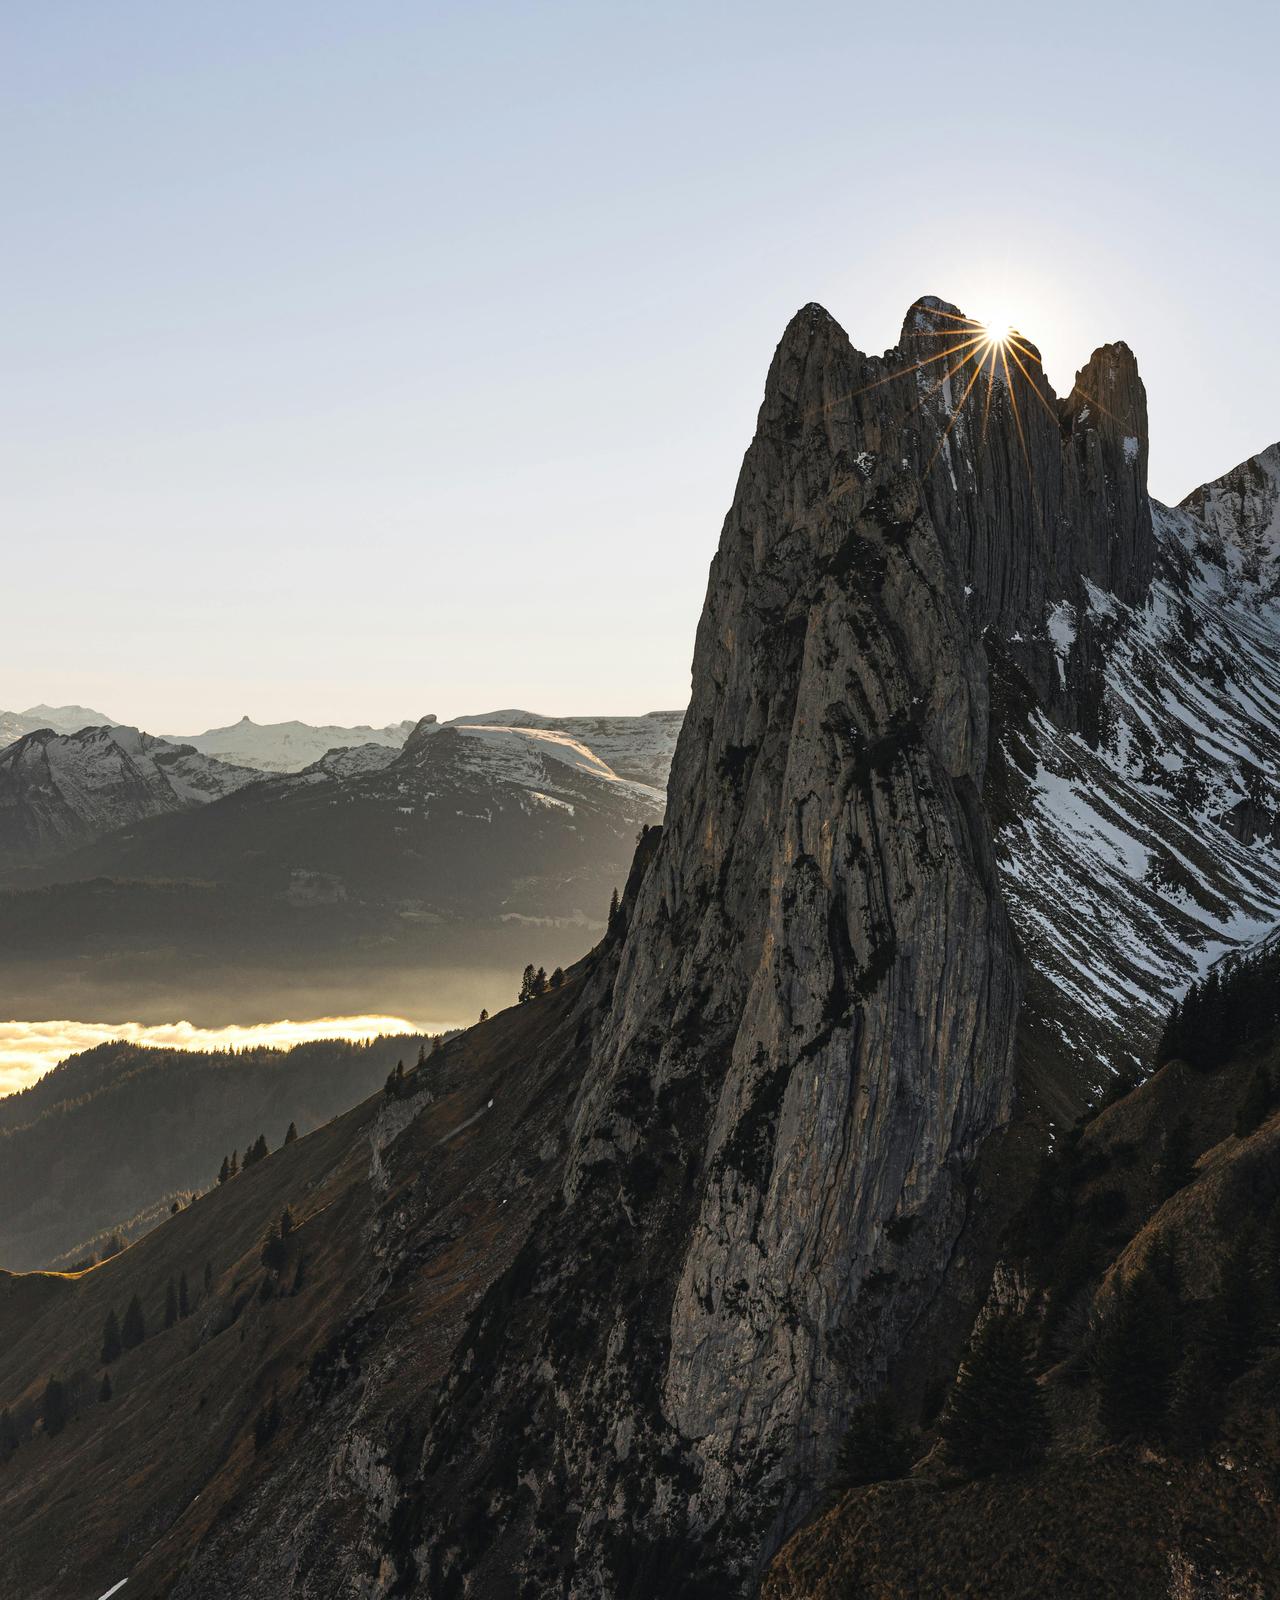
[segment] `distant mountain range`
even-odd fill
[[[40,704],[21,712],[0,711],[0,748],[27,734],[46,728],[59,733],[74,733],[85,727],[109,725],[113,720],[102,713],[87,707],[75,705],[56,707]]]
[[[30,863],[115,829],[153,816],[184,810],[224,797],[261,777],[255,770],[214,760],[185,745],[177,745],[127,727],[86,726],[76,733],[58,733],[46,727],[26,734],[0,752],[0,863]]]
[[[162,735],[166,743],[188,747],[226,764],[271,772],[299,772],[334,749],[373,745],[398,751],[418,723],[408,720],[381,726],[314,725],[294,720],[271,724],[256,724],[246,715],[237,723],[191,735]],[[440,727],[486,724],[560,730],[589,747],[622,777],[659,787],[665,783],[684,712],[658,711],[638,716],[552,717],[518,708],[454,717]],[[21,712],[0,712],[0,748],[42,728],[69,735],[91,726],[116,726],[112,718],[84,706],[53,707],[42,704]],[[421,720],[437,725],[435,715]]]
[[[263,776],[210,805],[149,819],[111,833],[63,857],[42,874],[43,881],[197,879],[296,906],[373,905],[398,918],[599,922],[630,854],[638,828],[662,819],[661,791],[620,778],[586,747],[563,734],[537,728],[442,726],[423,720],[400,752],[373,745],[332,752],[299,773]]]
[[[364,725],[349,727],[334,725],[313,726],[296,720],[260,726],[245,716],[238,723],[189,736],[170,736],[174,742],[189,745],[206,755],[231,764],[275,772],[295,772],[307,767],[335,748],[374,745],[398,751],[415,725],[411,719],[379,728]]]
[[[128,729],[90,728],[75,734],[29,733],[0,754],[0,866],[10,890],[0,895],[0,980],[20,1015],[144,1014],[226,1020],[229,993],[261,1015],[369,1012],[421,1017],[426,975],[447,971],[461,986],[443,995],[432,977],[433,1017],[455,1021],[494,1001],[494,974],[518,971],[532,955],[549,965],[574,959],[603,924],[613,888],[623,883],[637,832],[664,813],[664,789],[622,775],[584,743],[529,712],[524,726],[504,727],[500,712],[472,725],[421,718],[402,748],[372,741],[329,750],[297,772],[266,772]],[[679,713],[632,719],[581,719],[627,768],[664,780]],[[284,748],[257,742],[256,758]]]

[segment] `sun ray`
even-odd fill
[[[1009,348],[1009,353],[1017,365],[1028,385],[1048,415],[1056,425],[1059,421],[1058,415],[1046,399],[1035,382],[1032,376],[1023,363],[1016,348],[1011,344]]]
[[[978,361],[967,386],[953,410],[952,415],[929,460],[926,471],[931,470],[935,460],[945,445],[951,432],[959,418],[970,393],[982,372],[982,363]]]
[[[1094,407],[1111,421],[1118,426],[1122,426],[1122,420],[1111,411],[1101,402],[1080,387],[1078,381],[1073,387],[1072,393],[1080,395],[1089,405]]]
[[[920,394],[909,409],[907,414],[911,415],[936,394],[950,378],[960,371],[970,359],[980,359],[975,351],[967,351],[942,374],[932,386]]]
[[[1005,351],[1001,347],[1000,354],[1013,410],[1019,443],[1027,470],[1033,507],[1038,525],[1043,527],[1043,519],[1035,487],[1033,471],[1023,429],[1017,398],[1009,371]]]
[[[980,336],[974,336],[933,355],[922,359],[908,366],[886,374],[870,383],[824,401],[806,414],[805,421],[811,421],[820,415],[829,415],[834,408],[897,379],[919,371],[947,358],[959,350],[970,350],[982,341]]]
[[[992,343],[989,351],[985,352],[982,359],[984,366],[989,356],[990,362],[990,370],[987,376],[987,386],[984,402],[980,449],[985,450],[990,412],[995,383],[995,366],[997,355],[997,347]]]
[[[980,322],[963,314],[948,311],[939,306],[932,306],[928,307],[920,306],[920,315],[936,315],[946,317],[953,321],[972,326],[981,326]]]

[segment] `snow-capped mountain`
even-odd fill
[[[62,735],[45,728],[26,734],[0,753],[0,860],[29,861],[80,844],[93,837],[149,817],[195,808],[225,796],[261,777],[258,772],[216,761],[187,746],[176,745],[131,728],[97,726]]]
[[[452,719],[442,726],[471,726],[494,724],[505,727],[559,730],[590,749],[619,776],[665,790],[675,745],[685,715],[684,711],[657,711],[638,716],[569,716],[557,718],[514,708]]]
[[[1136,604],[1087,583],[1082,606],[1059,603],[1045,615],[1044,636],[1051,643],[1064,684],[1095,703],[1093,737],[1060,730],[1041,708],[1020,707],[1013,672],[1005,671],[1000,736],[1008,759],[998,841],[1009,907],[1037,972],[1050,986],[1028,1003],[1042,1004],[1071,1047],[1095,1059],[1095,1072],[1137,1056],[1173,997],[1220,954],[1256,939],[1280,920],[1280,600],[1276,593],[1277,446],[1170,508],[1152,502],[1157,567],[1148,593]],[[989,633],[988,646],[998,664],[1002,642]]]
[[[193,735],[168,737],[227,763],[274,772],[297,772],[315,762],[333,749],[375,744],[396,752],[415,724],[409,720],[379,728],[370,726],[312,725],[296,720],[264,725],[256,724],[247,715],[235,724]]]
[[[90,726],[110,725],[113,719],[93,709],[77,705],[54,707],[41,703],[21,712],[0,711],[0,750],[28,733],[47,728],[59,733],[73,733]]]
[[[301,772],[334,749],[377,746],[398,752],[415,726],[431,729],[480,725],[560,731],[595,753],[617,776],[654,787],[664,788],[683,711],[660,711],[638,716],[579,716],[553,717],[516,708],[456,717],[442,724],[434,716],[380,726],[311,725],[297,720],[259,726],[245,716],[235,724],[193,735],[170,737],[226,762],[280,773]]]
[[[1280,442],[1188,495],[1179,507],[1217,539],[1228,544],[1239,556],[1238,576],[1262,593],[1273,596],[1280,580]]]
[[[621,778],[589,749],[558,731],[485,725],[441,727],[424,717],[399,753],[373,744],[330,752],[300,773],[268,775],[194,814],[166,817],[113,833],[61,860],[48,873],[62,881],[102,875],[133,881],[191,879],[228,885],[255,898],[299,904],[380,907],[403,918],[521,919],[581,926],[601,924],[612,888],[624,877],[638,828],[661,820],[664,797],[659,790]]]

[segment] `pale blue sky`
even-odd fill
[[[909,301],[936,292],[979,314],[1005,314],[1040,344],[1060,389],[1097,343],[1123,336],[1136,349],[1151,399],[1153,490],[1171,499],[1280,437],[1275,280],[1280,251],[1275,7],[1174,5],[434,4],[396,0],[0,1],[0,178],[3,182],[0,475],[7,602],[0,637],[0,707],[76,699],[160,731],[190,731],[240,716],[376,721],[517,703],[550,712],[629,712],[683,703],[704,580],[776,339],[796,306],[820,299],[865,350],[892,345]]]

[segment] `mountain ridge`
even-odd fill
[[[25,863],[74,846],[91,837],[154,816],[188,809],[228,794],[256,780],[258,773],[210,759],[188,746],[176,745],[129,727],[86,727],[71,735],[43,728],[26,734],[0,753],[0,859]]]
[[[845,1429],[861,1402],[885,1392],[913,1414],[948,1380],[993,1280],[1010,1211],[1031,1190],[1051,1121],[1078,1112],[1116,1051],[1140,1051],[1207,926],[1174,927],[1167,961],[1150,959],[1087,1042],[1071,1033],[1120,947],[1140,965],[1172,906],[1101,808],[1146,801],[1161,851],[1181,850],[1186,893],[1220,900],[1228,920],[1249,902],[1248,863],[1266,880],[1275,770],[1259,760],[1250,819],[1236,813],[1237,755],[1188,723],[1175,751],[1218,752],[1203,773],[1147,775],[1142,737],[1159,753],[1166,716],[1140,729],[1138,684],[1175,721],[1155,659],[1173,649],[1193,692],[1243,640],[1259,652],[1274,620],[1248,605],[1206,636],[1218,577],[1145,493],[1145,397],[1128,347],[1103,346],[1060,401],[1029,352],[983,377],[980,334],[939,372],[938,350],[967,319],[932,297],[910,308],[897,349],[869,358],[819,306],[803,307],[783,334],[711,569],[694,651],[693,698],[675,747],[664,824],[645,830],[606,936],[557,989],[468,1030],[390,1096],[278,1154],[72,1285],[5,1352],[0,1380],[29,1406],[51,1360],[85,1364],[112,1299],[158,1293],[179,1259],[218,1250],[198,1327],[149,1340],[119,1373],[129,1410],[87,1409],[43,1457],[41,1478],[0,1485],[25,1537],[0,1555],[31,1600],[62,1600],[63,1577],[127,1578],[142,1597],[478,1595],[607,1599],[746,1595],[825,1492]],[[39,1530],[89,1504],[84,1458],[115,1445],[131,1498],[93,1506],[103,1528],[91,1544],[74,1533],[64,1574],[42,1575]],[[297,1199],[310,1278],[295,1296],[260,1258],[263,1228]],[[1119,884],[1152,892],[1095,908],[1088,896],[1109,827]],[[435,733],[398,759],[448,764],[466,738]],[[1050,802],[1066,793],[1095,817],[1073,831]],[[143,1452],[123,1416],[148,1417],[164,1446]],[[1267,690],[1247,721],[1260,741],[1272,711]]]

